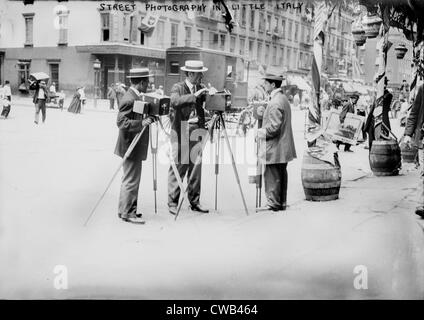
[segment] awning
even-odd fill
[[[134,45],[130,45],[118,43],[103,43],[105,44],[88,45],[76,46],[76,51],[81,52],[95,54],[116,54],[146,57],[160,59],[165,59],[165,50],[138,46]]]
[[[312,90],[310,86],[302,77],[295,75],[290,75],[292,76],[287,76],[287,84],[290,85],[295,85],[301,90],[310,91]]]

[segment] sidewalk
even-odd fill
[[[95,109],[93,99],[87,99],[85,104],[82,108],[82,112],[86,111],[105,112],[117,112],[117,105],[116,100],[114,106],[115,110],[109,110],[110,103],[109,105],[109,100],[105,99],[97,99],[97,106]],[[12,108],[14,103],[15,104],[23,106],[34,107],[33,99],[32,95],[27,97],[17,95],[12,95]],[[64,110],[67,110],[72,100],[72,96],[66,96],[64,103]],[[48,108],[52,105],[48,104]]]

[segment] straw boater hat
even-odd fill
[[[129,76],[128,74],[127,78],[142,78],[154,76],[153,74],[150,74],[150,72],[148,68],[134,68],[129,70]]]
[[[208,68],[204,67],[203,62],[204,61],[196,60],[188,60],[186,61],[185,62],[185,66],[181,67],[181,70],[189,72],[204,72],[208,70]]]
[[[266,74],[261,78],[267,80],[283,81],[285,79],[283,75],[276,75],[268,73]]]

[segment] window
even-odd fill
[[[288,48],[287,51],[287,56],[286,61],[285,63],[286,67],[290,67],[291,53],[291,48]]]
[[[140,45],[144,45],[145,43],[145,36],[144,32],[141,31],[140,36]]]
[[[273,46],[272,55],[272,65],[276,65],[277,63],[277,57],[276,59],[277,51],[277,47],[275,46]]]
[[[27,91],[28,89],[28,80],[30,72],[30,61],[26,60],[19,60],[18,63],[18,78],[19,88],[25,88]]]
[[[255,29],[255,12],[256,11],[252,10],[250,12],[250,27],[251,29]]]
[[[295,25],[294,40],[294,41],[298,41],[298,37],[299,25],[297,22]]]
[[[157,23],[155,30],[157,39],[159,46],[164,47],[165,47],[164,39],[165,23],[164,21],[160,20]],[[143,34],[145,33],[141,32],[142,35],[145,35]],[[144,44],[144,43],[145,42],[141,43]]]
[[[225,49],[225,45],[226,39],[225,34],[220,34],[220,48],[223,52]]]
[[[55,84],[56,91],[60,90],[59,89],[59,64],[57,63],[51,63],[49,64],[50,68],[50,81],[52,85],[53,81]]]
[[[123,18],[123,40],[124,42],[128,42],[130,37],[130,23],[127,15],[124,15]]]
[[[246,26],[246,8],[247,7],[243,6],[241,12],[241,26],[244,27]]]
[[[235,51],[236,42],[236,38],[235,36],[231,36],[230,41],[230,52],[234,53]]]
[[[171,23],[171,47],[177,46],[178,44],[178,24],[174,23]]]
[[[178,61],[170,61],[170,66],[169,64],[170,70],[170,74],[179,74],[180,70],[179,63]]]
[[[265,55],[265,59],[264,63],[268,65],[269,63],[269,59],[270,45],[268,44],[266,44]]]
[[[279,65],[282,66],[283,66],[284,60],[284,47],[281,47],[280,50]]]
[[[210,32],[209,35],[209,43],[210,49],[218,49],[218,43],[219,39],[218,34]]]
[[[279,22],[279,18],[277,17],[275,17],[274,29],[274,33],[278,33]]]
[[[101,41],[109,41],[111,32],[110,31],[111,27],[110,26],[110,14],[108,13],[101,13]]]
[[[282,18],[281,23],[281,34],[283,39],[285,39],[285,32],[286,22],[284,18]]]
[[[265,17],[264,13],[260,12],[260,16],[258,17],[260,17],[259,24],[259,31],[262,32],[264,31],[265,27]]]
[[[135,43],[137,40],[137,21],[135,16],[131,16],[130,19],[130,41],[131,43]]]
[[[292,38],[292,30],[293,22],[291,21],[289,21],[288,26],[288,40],[291,40]]]
[[[272,31],[271,26],[272,18],[271,20],[271,15],[267,15],[267,32],[271,32]]]
[[[185,46],[191,46],[191,38],[192,28],[188,26],[186,26],[185,29],[186,38],[185,39]]]
[[[258,43],[257,58],[258,62],[261,62],[262,56],[262,49],[263,45],[262,43]]]
[[[249,40],[249,55],[252,56],[253,56],[254,40]]]
[[[297,49],[293,49],[293,53],[292,58],[293,60],[291,64],[292,67],[295,68],[297,67]]]
[[[197,45],[199,47],[203,47],[204,37],[204,31],[199,29],[198,32],[198,37],[199,41]]]
[[[33,23],[34,13],[26,13],[28,14],[23,14],[23,16],[25,20],[25,46],[32,46],[33,44]]]
[[[245,40],[244,38],[240,38],[240,45],[239,54],[243,56],[245,53]]]

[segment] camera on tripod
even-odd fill
[[[222,91],[217,92],[213,95],[207,95],[205,104],[206,106],[206,110],[211,111],[227,112],[230,111],[232,105],[231,101],[232,97],[231,92],[225,89]]]
[[[161,116],[169,114],[170,102],[170,97],[161,95],[156,93],[145,93],[141,98],[141,100],[136,100],[134,103],[133,110],[135,113],[156,116]]]

